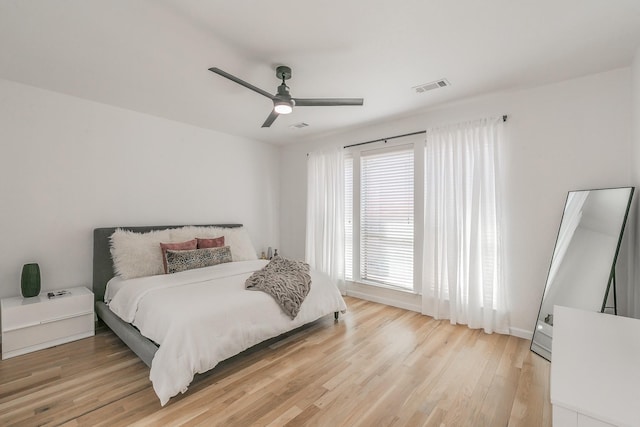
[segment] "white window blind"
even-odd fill
[[[404,288],[413,290],[414,208],[414,149],[405,147],[393,150],[363,152],[361,159],[361,191],[360,270],[361,279],[365,281]]]
[[[353,157],[345,157],[344,162],[345,172],[344,181],[345,187],[344,196],[345,194],[344,206],[345,220],[344,218],[345,230],[345,280],[353,280]]]

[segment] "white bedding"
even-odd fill
[[[186,391],[195,374],[208,371],[224,360],[256,344],[336,311],[346,311],[346,305],[337,288],[325,274],[311,271],[311,288],[296,318],[292,321],[267,293],[244,290],[244,282],[253,272],[265,266],[268,261],[254,260],[229,263],[167,275],[161,275],[124,280],[112,279],[107,286],[105,301],[111,310],[125,321],[137,327],[143,335],[161,345],[153,359],[150,374],[153,387],[163,406],[176,394]]]

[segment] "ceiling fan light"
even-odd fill
[[[274,109],[276,113],[281,114],[290,114],[292,111],[292,104],[286,101],[276,101],[274,104]]]

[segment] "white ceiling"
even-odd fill
[[[0,0],[0,78],[11,80],[117,106],[275,144],[285,144],[433,107],[442,103],[491,92],[529,87],[630,65],[635,50],[640,44],[640,0],[453,0],[333,0],[315,1],[107,0]],[[364,97],[364,107],[298,107],[289,116],[280,116],[271,128],[260,128],[272,107],[272,101],[208,71],[214,65],[274,94],[279,83],[273,69],[282,63],[293,68],[293,78],[288,81],[293,97]],[[452,86],[417,95],[411,87],[442,78],[448,79]],[[302,121],[311,126],[296,131],[288,126]]]

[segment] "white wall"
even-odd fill
[[[632,154],[631,158],[632,164],[631,168],[632,182],[636,187],[636,196],[635,194],[630,224],[630,228],[633,238],[629,240],[628,244],[632,248],[631,252],[630,273],[633,278],[633,286],[629,287],[622,296],[623,307],[628,313],[634,317],[640,318],[640,217],[639,212],[640,200],[640,46],[636,51],[631,69],[632,73],[631,94],[632,92]]]
[[[535,88],[485,96],[456,103],[430,111],[305,143],[291,145],[283,148],[281,154],[281,249],[283,254],[298,257],[304,257],[306,178],[306,153],[325,145],[345,145],[424,129],[429,127],[494,115],[508,114],[507,130],[508,142],[502,155],[502,179],[505,203],[504,240],[506,252],[506,276],[513,334],[526,336],[532,332],[538,311],[566,195],[568,190],[623,186],[630,185],[631,123],[631,70],[626,68]]]
[[[279,229],[279,149],[266,144],[7,81],[0,79],[0,227],[2,235],[0,265],[0,297],[19,295],[21,266],[28,262],[38,262],[41,266],[43,291],[81,285],[91,287],[92,267],[92,229],[100,226],[236,222],[245,224],[258,250],[278,245]]]

